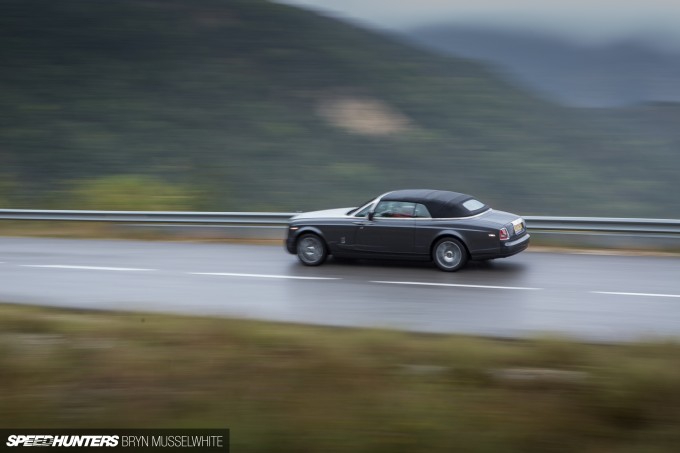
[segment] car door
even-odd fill
[[[415,238],[415,203],[398,201],[380,201],[375,208],[372,220],[366,217],[354,222],[357,226],[354,241],[354,249],[359,252],[365,252],[379,254],[414,254]]]

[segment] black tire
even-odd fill
[[[309,233],[308,234],[304,234],[297,240],[297,255],[301,263],[308,266],[317,266],[322,264],[328,256],[328,250],[323,240],[318,235]]]
[[[457,239],[450,237],[445,237],[436,242],[432,250],[432,259],[440,270],[448,272],[454,272],[465,266],[468,260],[468,254],[464,245]]]

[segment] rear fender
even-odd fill
[[[430,246],[430,255],[432,254],[434,246],[439,240],[445,237],[452,237],[460,241],[463,245],[468,253],[468,257],[470,257],[470,251],[468,246],[466,242],[460,233],[454,230],[444,230],[438,233]]]

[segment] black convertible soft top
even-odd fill
[[[466,217],[478,214],[490,208],[486,205],[472,211],[463,206],[466,201],[476,199],[466,194],[456,192],[424,189],[412,189],[410,190],[400,190],[391,192],[382,197],[381,200],[388,201],[402,201],[419,203],[425,205],[433,218],[455,218]]]

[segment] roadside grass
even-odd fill
[[[121,223],[94,222],[48,221],[0,221],[0,236],[52,238],[71,239],[112,239],[158,241],[225,242],[233,242],[257,244],[281,244],[283,238],[272,239],[253,237],[239,237],[235,234],[231,236],[227,231],[216,228],[194,228],[182,227],[174,228],[154,227],[153,225],[137,226]]]
[[[104,222],[82,222],[60,221],[39,221],[8,220],[0,222],[0,236],[36,237],[65,238],[85,238],[89,239],[106,238],[137,239],[153,239],[160,236],[157,233],[142,229],[122,228],[118,225]]]
[[[231,428],[233,451],[319,452],[324,451],[393,452],[677,452],[680,436],[680,344],[672,340],[613,345],[579,343],[561,338],[509,341],[460,336],[413,334],[385,330],[329,328],[226,319],[68,310],[0,305],[0,419],[2,427],[159,428]]]

